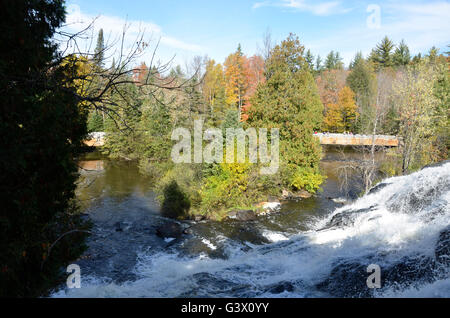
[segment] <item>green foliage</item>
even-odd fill
[[[371,54],[369,59],[374,65],[377,71],[385,67],[389,67],[393,66],[393,54],[394,44],[386,35],[379,44],[377,44],[376,48],[372,50]]]
[[[393,56],[393,64],[396,66],[405,66],[409,64],[411,60],[410,52],[408,47],[404,41],[402,40],[399,45],[396,49]]]
[[[0,22],[1,29],[0,40],[2,47],[0,54],[0,86],[2,90],[0,97],[0,139],[2,151],[0,157],[0,199],[2,203],[0,218],[0,297],[33,297],[45,295],[50,288],[61,282],[66,276],[64,268],[81,254],[86,247],[84,243],[86,233],[70,231],[87,229],[87,225],[82,222],[76,206],[73,202],[77,168],[74,158],[82,151],[82,141],[86,134],[86,111],[76,98],[76,83],[68,76],[79,73],[77,63],[58,63],[56,46],[51,39],[56,29],[62,25],[65,15],[63,1],[36,0],[30,1],[16,0],[2,6],[3,16]]]
[[[297,190],[303,189],[311,193],[315,193],[320,187],[320,185],[325,181],[325,177],[321,175],[318,171],[312,168],[308,167],[296,167],[295,171],[290,182],[290,186]]]
[[[337,52],[331,51],[327,56],[325,62],[325,67],[327,70],[338,69],[343,69],[343,64],[342,59],[340,56],[339,52]]]
[[[90,112],[88,118],[87,122],[87,126],[88,132],[102,132],[104,129],[103,121],[103,117],[96,111],[92,112]]]
[[[358,106],[358,111],[360,115],[357,119],[355,130],[360,133],[366,133],[370,132],[370,124],[372,121],[374,111],[372,106],[376,93],[377,86],[376,75],[372,70],[368,62],[363,59],[358,59],[358,63],[354,63],[352,71],[347,78],[347,84],[356,96],[356,102]]]
[[[211,175],[204,180],[200,193],[202,199],[200,208],[198,209],[204,214],[211,214],[217,211],[224,210],[239,206],[248,206],[255,202],[255,193],[250,191],[251,187],[250,178],[251,164],[230,164],[222,163],[224,164],[215,165],[215,170],[212,175]]]
[[[266,69],[267,81],[259,86],[252,102],[252,106],[249,112],[248,124],[253,127],[280,128],[280,159],[288,163],[306,167],[317,167],[321,154],[320,147],[317,140],[313,136],[313,132],[321,127],[323,116],[323,106],[319,98],[317,87],[306,63],[303,58],[303,47],[295,36],[291,35],[286,40],[274,48],[270,58],[267,62]]]

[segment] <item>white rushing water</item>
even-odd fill
[[[266,232],[262,233],[271,243],[262,245],[242,244],[220,236],[215,242],[212,238],[201,238],[205,244],[214,250],[220,246],[225,246],[226,258],[212,258],[202,253],[194,257],[184,255],[174,250],[154,253],[150,246],[147,252],[140,253],[138,263],[134,270],[137,276],[136,280],[119,284],[105,281],[100,278],[82,276],[82,285],[80,289],[62,289],[52,296],[57,297],[222,297],[320,297],[324,296],[351,297],[450,297],[449,258],[437,258],[436,249],[441,233],[450,231],[450,162],[440,166],[427,168],[411,175],[391,178],[383,181],[385,186],[368,194],[349,205],[341,207],[326,217],[314,221],[309,231],[290,235],[279,232]],[[366,280],[369,274],[366,267],[371,264],[378,264],[381,270],[382,284],[380,289],[368,289]],[[449,247],[443,246],[447,252]]]

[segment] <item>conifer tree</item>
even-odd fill
[[[288,38],[274,48],[266,66],[266,82],[259,86],[252,101],[248,122],[253,127],[280,128],[280,160],[289,165],[317,169],[320,158],[320,147],[313,135],[314,130],[320,129],[323,117],[323,109],[313,77],[303,56],[304,47],[300,43],[299,39],[291,33]]]
[[[104,64],[104,53],[105,47],[104,42],[103,29],[100,29],[98,35],[97,40],[97,44],[94,53],[94,61],[97,66],[101,68],[103,68]]]

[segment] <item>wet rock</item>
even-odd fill
[[[389,285],[400,285],[407,286],[416,283],[428,283],[434,280],[436,265],[432,259],[426,256],[421,255],[414,257],[406,257],[394,265],[387,268],[382,268],[382,286]]]
[[[335,297],[370,297],[372,294],[372,290],[367,287],[367,279],[368,275],[367,270],[367,265],[359,263],[353,263],[342,263],[334,267],[327,279],[316,285],[316,288],[320,291],[325,292]]]
[[[180,224],[173,222],[169,223],[166,223],[158,227],[156,231],[156,235],[159,237],[164,238],[178,238],[182,236],[184,230],[183,228]]]
[[[282,191],[282,198],[285,199],[289,199],[292,195],[288,190],[284,189]]]
[[[390,183],[386,183],[382,182],[383,183],[380,183],[373,187],[369,190],[368,194],[372,194],[377,192],[387,186],[391,184]]]
[[[376,206],[371,206],[371,207],[363,209],[353,210],[346,210],[333,216],[326,226],[322,229],[326,229],[334,227],[344,227],[353,225],[356,217],[359,214],[368,212],[373,210],[376,209]]]
[[[194,217],[194,221],[199,222],[204,220],[207,218],[203,215],[195,215]]]
[[[269,289],[268,287],[267,292],[274,294],[280,294],[286,291],[287,292],[293,292],[294,290],[294,286],[292,283],[285,281],[286,282],[282,282],[269,286]]]
[[[189,235],[193,233],[192,229],[190,228],[192,227],[187,227],[189,228],[185,228],[182,232],[184,234]]]
[[[436,245],[435,251],[436,261],[446,266],[450,266],[450,226],[448,226],[445,230],[440,233],[439,238]]]
[[[341,204],[345,204],[349,201],[345,198],[341,197],[337,198],[331,198],[329,199],[335,203]]]
[[[227,214],[228,218],[233,219],[235,219],[241,221],[249,221],[256,220],[257,216],[255,212],[252,210],[235,210],[237,211],[232,211]]]
[[[283,189],[281,198],[284,200],[298,200],[310,198],[312,195],[312,194],[304,190],[302,190],[295,192],[291,192],[287,190]]]
[[[280,210],[281,208],[281,203],[277,202],[268,202],[264,204],[263,203],[262,209],[266,212],[276,212]]]

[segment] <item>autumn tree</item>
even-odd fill
[[[327,105],[326,117],[324,119],[324,123],[328,130],[334,132],[340,133],[346,131],[352,131],[353,128],[358,115],[357,110],[357,106],[354,99],[355,95],[349,87],[346,86],[339,92],[338,101],[336,104],[331,104]]]
[[[242,106],[244,105],[245,99],[244,99],[246,92],[247,88],[247,79],[246,58],[243,54],[239,46],[237,51],[226,58],[224,65],[225,82],[226,100],[228,105],[233,108],[237,109],[239,112],[239,119],[241,115]]]
[[[215,60],[209,60],[206,65],[206,71],[203,83],[202,91],[204,98],[210,109],[211,116],[215,117],[219,114],[224,114],[226,101],[225,90],[225,80],[224,75],[223,68],[221,64],[216,64]]]
[[[260,55],[254,55],[246,60],[245,68],[246,72],[246,85],[247,87],[244,98],[245,102],[242,108],[242,114],[241,118],[244,122],[248,117],[248,111],[251,106],[251,99],[255,93],[257,88],[259,84],[265,81],[264,73],[264,69],[265,65],[264,60]]]
[[[333,104],[338,104],[339,93],[344,87],[346,85],[346,81],[348,74],[348,72],[344,70],[326,70],[316,78],[316,82],[321,100],[324,105]]]
[[[436,73],[427,61],[422,61],[416,65],[408,67],[398,78],[393,84],[395,102],[399,109],[400,131],[400,135],[403,139],[402,154],[402,172],[406,173],[432,161],[432,154],[431,147],[436,131],[435,121],[439,104],[439,100],[435,97],[434,87],[436,79]]]

